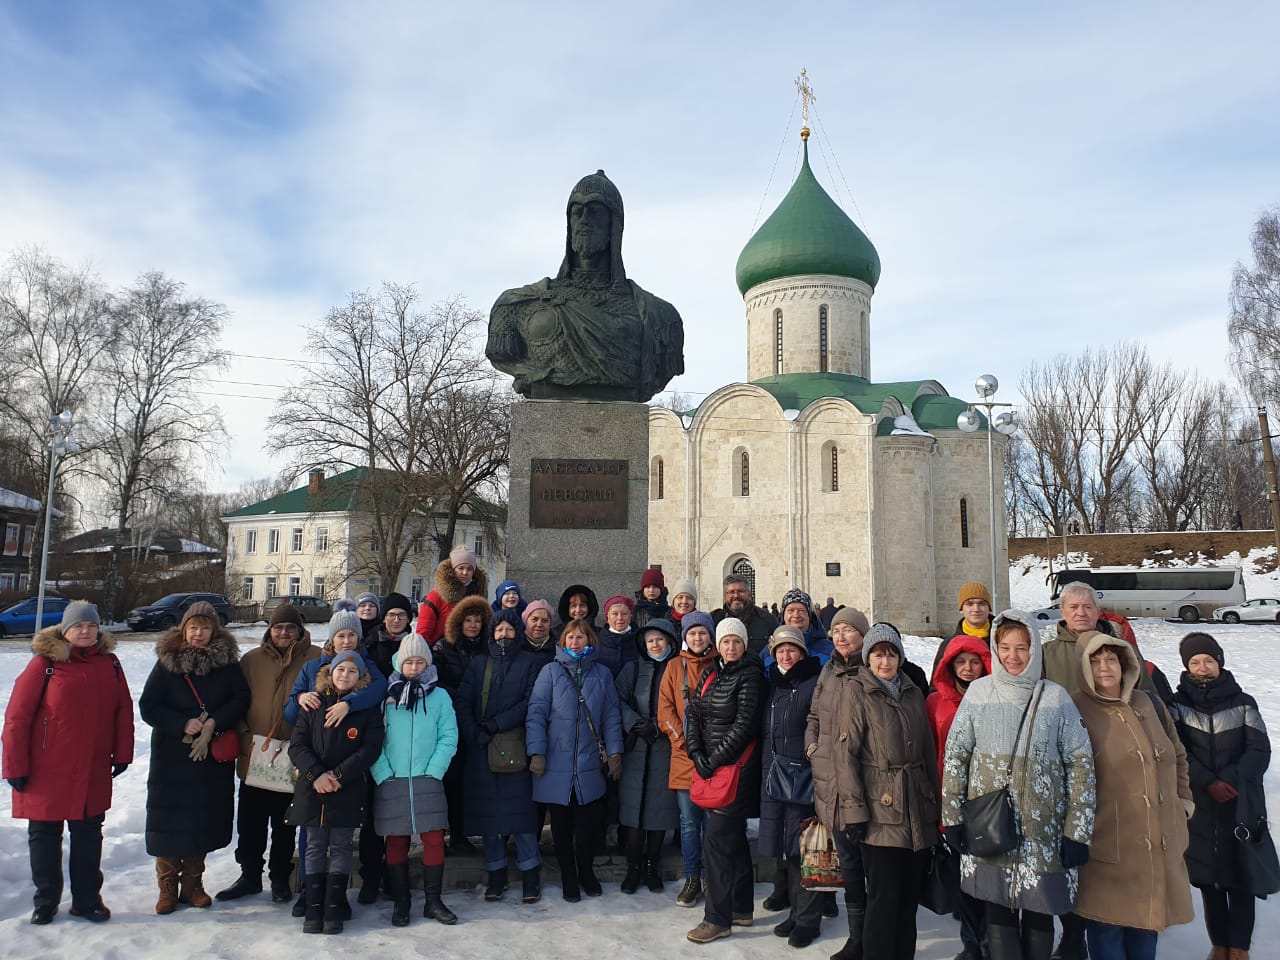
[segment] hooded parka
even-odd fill
[[[810,765],[804,752],[808,717],[822,664],[818,657],[810,655],[799,661],[784,674],[775,661],[768,669],[769,692],[763,719],[762,748],[762,774],[766,787],[762,789],[758,845],[761,856],[799,858],[799,839],[803,821],[814,815],[814,806],[784,803],[767,796],[767,781],[773,764],[785,764],[797,769]]]
[[[662,661],[655,660],[647,651],[638,659],[624,666],[616,681],[621,713],[621,725],[628,745],[622,760],[622,774],[619,786],[619,822],[622,826],[647,830],[672,830],[680,828],[679,813],[675,795],[669,787],[672,754],[670,739],[657,727],[660,686],[665,673],[677,659],[674,655],[674,637],[668,635],[668,654]],[[641,721],[653,722],[654,738],[652,743],[630,732]]]
[[[700,656],[694,654],[686,648],[680,650],[678,658],[664,671],[660,685],[658,718],[661,732],[669,738],[672,748],[668,787],[673,790],[690,790],[694,769],[686,751],[685,734],[688,702],[698,689],[705,671],[717,660],[717,653],[712,642]]]
[[[465,597],[477,596],[484,600],[488,592],[486,572],[477,566],[470,582],[464,585],[458,578],[449,559],[444,559],[438,564],[434,576],[434,589],[430,591],[419,608],[415,631],[425,639],[429,645],[434,645],[444,634],[446,622],[454,606]]]

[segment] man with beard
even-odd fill
[[[739,619],[746,625],[748,633],[748,649],[759,655],[767,647],[769,639],[778,623],[768,611],[755,605],[751,584],[740,575],[731,574],[724,579],[722,607],[712,612],[713,619],[717,624],[727,616]]]
[[[683,326],[675,308],[627,279],[621,257],[623,210],[621,195],[602,170],[583,178],[573,189],[566,208],[567,229],[564,259],[557,276],[502,293],[491,311],[486,355],[496,368],[514,376],[514,390],[531,399],[569,399],[647,401],[683,370]]]

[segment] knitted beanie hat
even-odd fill
[[[415,632],[411,632],[403,638],[397,651],[397,663],[401,663],[411,657],[420,657],[424,659],[429,667],[433,661],[431,650],[425,639]]]
[[[745,625],[740,619],[733,617],[724,617],[716,627],[715,636],[717,647],[726,636],[737,636],[745,642],[748,638],[748,632]]]
[[[522,622],[527,625],[530,615],[536,610],[545,610],[554,621],[554,611],[549,602],[543,599],[536,599],[529,602],[521,615]]]
[[[64,611],[59,628],[64,631],[78,623],[85,622],[91,622],[96,625],[100,625],[100,618],[96,605],[86,600],[78,600],[68,604]],[[218,620],[215,614],[214,621]]]
[[[355,632],[358,637],[362,635],[363,625],[355,611],[345,610],[337,610],[331,617],[329,624],[329,635],[331,639],[339,632],[343,630],[350,630]]]
[[[970,582],[963,585],[958,592],[957,608],[962,610],[966,601],[973,599],[985,601],[990,609],[992,605],[992,598],[990,592],[986,586],[979,582]]]
[[[797,603],[802,604],[806,612],[812,620],[813,614],[813,606],[812,599],[808,593],[798,588],[791,588],[784,596],[779,608],[784,614],[787,607],[792,604]]]
[[[464,545],[457,545],[450,551],[449,558],[450,566],[454,568],[463,563],[468,564],[474,568],[477,560],[475,553]]]
[[[867,616],[860,610],[850,607],[844,607],[836,612],[832,618],[831,625],[832,629],[838,624],[847,624],[852,626],[865,638],[870,626]]]
[[[662,571],[655,568],[648,568],[642,575],[640,584],[642,590],[646,587],[653,586],[660,588],[665,588],[665,579]]]
[[[1189,669],[1189,663],[1192,657],[1201,654],[1208,654],[1218,661],[1220,667],[1225,667],[1224,651],[1218,641],[1209,634],[1197,631],[1189,633],[1184,637],[1179,646],[1179,652],[1184,668]]]
[[[339,653],[329,662],[330,677],[337,666],[350,660],[356,667],[360,675],[366,674],[366,666],[364,658],[357,652],[353,650]]]

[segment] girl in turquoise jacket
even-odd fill
[[[408,851],[413,834],[421,838],[425,901],[423,915],[445,924],[456,924],[457,916],[441,902],[444,856],[443,837],[448,821],[448,809],[442,780],[458,747],[457,726],[452,702],[447,692],[437,686],[438,677],[429,646],[416,633],[407,634],[393,660],[395,669],[389,681],[384,707],[385,738],[382,753],[370,771],[375,783],[374,821],[377,834],[386,838],[387,882],[394,900],[392,924],[401,927],[409,923]]]

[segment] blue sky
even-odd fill
[[[884,270],[872,307],[872,375],[877,381],[934,377],[965,398],[977,373],[995,372],[1009,395],[1029,360],[1124,339],[1142,340],[1158,358],[1226,377],[1225,310],[1231,270],[1261,209],[1280,203],[1280,63],[1274,54],[1280,11],[1275,3],[977,4],[922,3],[694,4],[469,4],[293,2],[16,2],[0,8],[0,254],[34,242],[72,264],[90,260],[111,284],[158,268],[232,310],[225,344],[238,355],[231,371],[212,384],[233,436],[223,475],[208,478],[216,490],[280,467],[263,448],[264,422],[278,387],[296,375],[303,325],[355,291],[390,280],[415,282],[427,301],[459,294],[485,312],[500,291],[555,272],[562,247],[564,198],[578,177],[603,166],[627,202],[627,273],[680,309],[686,326],[686,374],[672,386],[696,395],[745,376],[745,313],[732,276],[739,249],[786,191],[800,158],[794,76],[807,66],[818,96],[812,160],[816,175],[877,244]]]

